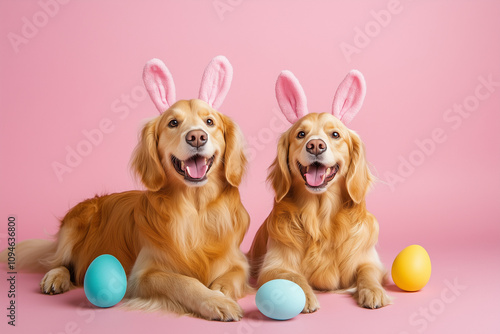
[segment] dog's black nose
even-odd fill
[[[206,144],[208,136],[206,132],[202,130],[192,130],[187,133],[187,134],[185,138],[186,142],[193,147],[199,148],[200,147]]]
[[[326,144],[323,140],[319,139],[312,139],[314,140],[310,140],[306,145],[306,151],[316,156],[322,154],[326,149]]]

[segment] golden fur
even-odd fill
[[[287,279],[299,284],[306,294],[306,303],[303,313],[314,312],[320,307],[313,290],[325,291],[344,290],[356,288],[354,296],[360,306],[371,308],[377,308],[387,305],[390,300],[382,286],[385,272],[375,249],[378,237],[379,228],[375,217],[366,210],[365,195],[373,180],[365,158],[364,146],[358,135],[333,116],[326,113],[321,114],[311,113],[299,120],[287,131],[281,135],[278,145],[277,156],[270,168],[268,179],[276,194],[273,210],[257,232],[249,254],[251,261],[253,275],[258,277],[257,281],[258,287],[272,279]],[[323,190],[309,191],[302,176],[297,161],[304,165],[304,160],[306,145],[311,138],[323,140],[327,147],[326,151],[334,160],[330,165],[339,164],[339,171]],[[341,137],[337,139],[331,136],[336,131]],[[306,135],[302,138],[297,138],[300,131]]]
[[[238,189],[246,164],[243,148],[243,137],[237,125],[202,101],[196,100],[178,101],[162,114],[145,125],[132,159],[132,165],[148,191],[131,191],[92,198],[80,203],[71,209],[62,220],[56,243],[29,240],[19,244],[20,260],[26,266],[42,266],[48,271],[41,283],[43,293],[55,294],[67,291],[74,285],[81,286],[88,266],[99,254],[112,254],[121,262],[128,276],[127,305],[135,308],[150,309],[166,308],[179,313],[187,313],[204,318],[223,321],[240,320],[242,311],[236,300],[244,295],[247,287],[248,263],[239,248],[249,224],[249,216],[241,203]],[[189,129],[201,129],[208,133],[208,142],[214,150],[215,159],[207,175],[207,182],[202,186],[192,186],[174,169],[171,155],[179,156],[186,155],[184,140]],[[172,129],[168,123],[175,118],[179,125]],[[213,125],[207,124],[209,118],[213,121]]]

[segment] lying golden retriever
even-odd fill
[[[29,240],[19,244],[16,253],[21,266],[28,269],[44,269],[48,270],[40,285],[44,294],[63,293],[73,287],[82,285],[87,268],[96,257],[104,253],[113,255],[121,262],[128,276],[127,304],[134,308],[151,309],[166,309],[180,313],[186,313],[207,319],[226,321],[240,321],[243,313],[236,300],[244,295],[247,287],[248,265],[245,257],[239,248],[249,224],[249,215],[241,203],[238,188],[247,163],[243,149],[243,137],[238,127],[231,119],[215,110],[220,106],[229,88],[233,69],[225,57],[220,56],[212,59],[203,76],[199,99],[175,101],[175,88],[169,71],[160,60],[154,59],[146,64],[143,77],[150,96],[162,114],[145,124],[132,159],[132,165],[148,191],[131,191],[96,197],[80,203],[71,209],[62,220],[56,241]]]
[[[280,137],[277,150],[277,156],[270,168],[268,179],[275,192],[275,203],[272,211],[258,231],[249,254],[252,266],[252,274],[257,277],[258,286],[274,279],[286,279],[299,284],[306,294],[306,304],[302,313],[314,312],[320,307],[313,290],[326,291],[356,289],[354,296],[360,306],[373,309],[387,305],[390,301],[382,285],[386,273],[375,249],[379,228],[375,217],[366,210],[365,195],[373,179],[366,162],[364,146],[358,135],[341,123],[350,121],[361,107],[365,92],[365,84],[361,73],[352,70],[339,87],[333,103],[333,115],[328,113],[308,113],[305,95],[299,82],[291,72],[283,71],[277,80],[276,89],[277,99],[282,111],[293,126]]]

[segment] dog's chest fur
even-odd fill
[[[302,226],[304,230],[304,256],[301,263],[302,270],[312,287],[318,290],[333,290],[350,288],[354,283],[355,273],[361,253],[365,251],[364,242],[364,221],[354,221],[348,209],[339,209],[332,205],[330,209],[318,207],[315,211],[304,210],[300,216]]]
[[[194,277],[206,284],[210,282],[216,274],[228,268],[218,268],[217,263],[232,253],[235,244],[234,218],[231,214],[231,208],[222,201],[214,200],[206,205],[200,206],[193,202],[186,202],[181,205],[175,201],[167,206],[163,206],[161,211],[156,211],[158,224],[153,228],[158,234],[158,238],[162,244],[156,243],[156,256],[161,258],[160,262],[168,264],[168,267],[181,274]]]

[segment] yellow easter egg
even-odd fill
[[[395,284],[401,289],[407,291],[417,291],[423,288],[429,281],[431,274],[431,263],[430,258],[426,250],[419,245],[411,245],[402,250],[395,259],[392,266],[392,277]]]

